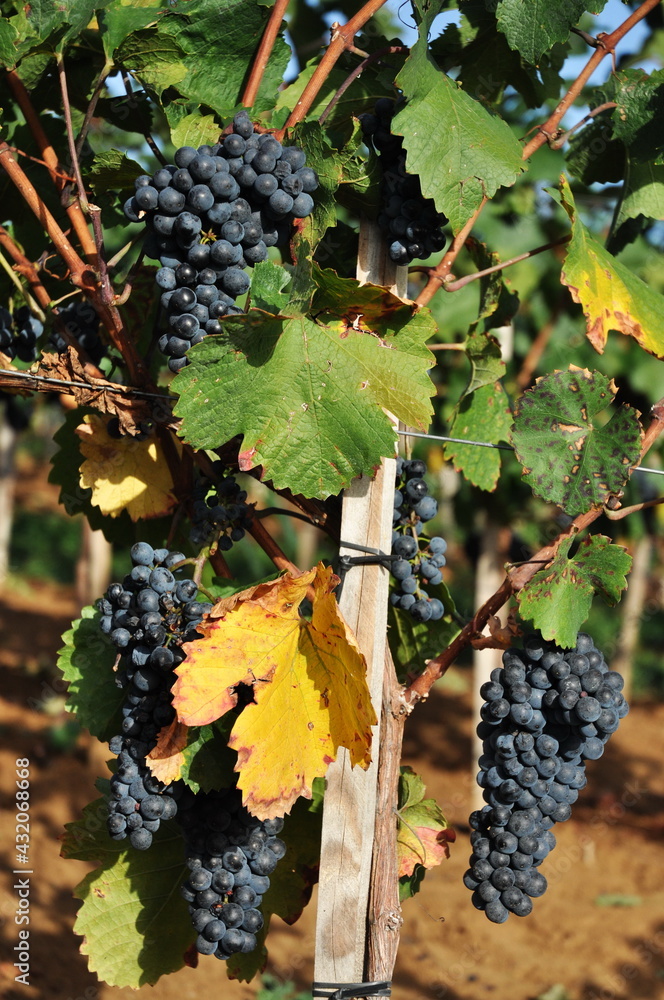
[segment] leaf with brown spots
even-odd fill
[[[588,616],[594,594],[599,592],[608,605],[616,605],[627,584],[626,576],[631,567],[631,557],[623,547],[612,543],[610,538],[600,535],[585,537],[572,559],[568,555],[575,540],[572,536],[563,540],[551,565],[537,573],[518,594],[520,617],[532,621],[545,639],[554,641],[560,646],[566,648],[574,647],[579,629]]]
[[[413,895],[419,886],[420,878],[411,879],[418,865],[428,870],[449,858],[449,844],[455,840],[455,832],[449,828],[446,819],[434,799],[424,799],[426,789],[422,780],[409,766],[402,766],[400,775],[397,844],[398,873],[400,881],[400,899]]]
[[[366,680],[366,663],[341,615],[333,591],[338,578],[321,565],[297,577],[289,576],[249,589],[219,619],[207,621],[203,638],[185,644],[186,660],[178,667],[173,702],[180,720],[188,725],[205,725],[226,714],[237,703],[237,686],[241,683],[253,686],[254,703],[245,706],[234,725],[228,743],[237,753],[238,787],[242,789],[244,803],[253,815],[265,818],[287,814],[299,796],[311,797],[313,779],[324,775],[342,745],[349,750],[351,762],[365,768],[370,764],[371,730],[375,717]],[[299,609],[311,585],[313,590],[311,622],[302,616]]]
[[[533,388],[525,393],[516,404],[512,440],[517,456],[523,467],[523,476],[536,494],[548,502],[557,504],[571,517],[603,504],[613,494],[619,493],[639,460],[642,436],[638,412],[624,404],[614,409],[607,423],[604,414],[616,393],[615,383],[602,374],[570,366],[567,372],[559,371],[540,377]]]
[[[664,311],[664,296],[655,291],[619,261],[591,236],[578,217],[569,183],[563,177],[561,181],[562,203],[572,223],[572,239],[568,245],[566,258],[561,277],[562,282],[569,288],[574,300],[581,304],[586,319],[588,340],[599,353],[603,352],[609,331],[614,330],[634,338],[643,349],[659,358],[664,358],[664,329],[661,322]]]

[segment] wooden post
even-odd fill
[[[340,983],[364,982],[366,939],[374,835],[380,743],[379,739],[384,668],[387,649],[387,616],[389,573],[383,566],[355,566],[347,572],[339,605],[367,660],[368,682],[379,725],[374,728],[372,763],[367,771],[350,767],[348,754],[344,749],[328,770],[324,806],[316,935],[315,982]],[[341,528],[341,554],[358,555],[356,551],[344,549],[343,541],[389,552],[391,546],[393,498],[396,465],[394,457],[385,457],[373,480],[366,475],[353,482],[344,495]],[[375,224],[362,220],[357,274],[360,281],[392,286],[396,283],[397,267],[387,258],[385,244]],[[406,272],[401,268],[404,285]]]

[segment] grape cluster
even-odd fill
[[[250,815],[242,805],[240,791],[234,787],[226,790],[194,794],[187,789],[180,800],[178,818],[184,833],[186,849],[186,861],[190,873],[182,887],[182,895],[188,903],[193,924],[198,933],[195,947],[199,953],[225,959],[238,952],[249,953],[255,949],[257,942],[256,935],[263,925],[263,916],[260,910],[262,899],[270,884],[269,877],[286,851],[285,844],[276,837],[283,827],[283,819],[261,821]]]
[[[509,650],[503,654],[503,666],[492,671],[491,679],[480,688],[484,703],[477,732],[484,742],[478,778],[487,805],[470,816],[472,854],[463,882],[473,893],[473,902],[492,922],[503,923],[511,912],[523,917],[532,911],[532,899],[545,893],[547,880],[537,869],[557,843],[551,829],[556,823],[568,820],[580,790],[586,785],[585,761],[599,759],[609,738],[629,709],[622,693],[622,675],[610,669],[588,635],[580,633],[574,650],[563,650],[536,634],[526,637],[523,650]]]
[[[423,477],[427,471],[426,463],[420,460],[404,460],[401,456],[397,460],[397,474],[393,518],[392,555],[398,557],[390,562],[390,572],[401,588],[392,592],[390,599],[394,607],[408,612],[415,621],[422,622],[439,620],[445,614],[442,602],[436,598],[430,598],[423,585],[434,586],[442,582],[441,568],[446,564],[445,552],[448,545],[443,538],[436,536],[428,538],[422,534],[424,523],[435,517],[438,508],[436,500],[428,494],[428,487]]]
[[[60,322],[86,353],[92,362],[97,366],[106,353],[106,348],[99,336],[100,323],[98,314],[90,302],[83,300],[74,300],[58,309],[58,318]],[[48,345],[58,353],[64,353],[67,348],[67,343],[58,329],[54,327],[49,334]]]
[[[37,341],[43,330],[43,324],[31,312],[28,306],[21,306],[13,314],[6,308],[0,306],[0,352],[10,359],[18,358],[22,362],[30,363],[36,359],[37,353]]]
[[[148,255],[160,260],[161,266],[156,275],[157,286],[162,290],[161,302],[168,314],[169,331],[161,336],[158,347],[167,357],[170,370],[176,372],[188,363],[186,352],[207,334],[221,332],[220,318],[240,311],[234,301],[249,290],[251,280],[245,269],[267,259],[269,247],[285,242],[292,220],[308,216],[314,208],[311,193],[319,186],[316,172],[306,165],[306,154],[296,146],[283,146],[272,134],[257,134],[247,112],[240,112],[233,120],[234,131],[213,146],[181,147],[174,154],[175,163],[159,169],[153,176],[143,175],[135,180],[135,194],[124,204],[125,215],[132,221],[145,221],[149,233],[144,247]]]
[[[199,548],[207,544],[216,536],[219,549],[226,551],[230,549],[233,543],[242,539],[253,516],[254,507],[246,503],[247,493],[241,489],[233,476],[227,474],[222,462],[213,462],[214,479],[201,474],[194,485],[192,509],[192,526],[189,538],[193,545]]]
[[[151,846],[153,833],[158,829],[161,821],[172,818],[177,812],[177,800],[183,790],[180,782],[165,786],[150,773],[144,759],[156,744],[159,731],[173,721],[175,714],[171,702],[171,688],[175,680],[174,668],[185,658],[180,645],[197,637],[196,626],[212,605],[196,601],[198,588],[191,579],[178,580],[170,569],[185,558],[182,553],[157,548],[140,541],[130,549],[133,567],[122,583],[112,583],[97,605],[102,614],[99,627],[111,640],[121,655],[118,682],[125,692],[122,733],[112,738],[109,749],[118,756],[118,766],[110,781],[111,795],[109,802],[108,832],[115,841],[128,838],[135,849],[145,850]]]
[[[366,144],[378,152],[381,169],[381,191],[382,209],[378,217],[378,223],[390,241],[389,252],[390,258],[397,264],[406,265],[416,258],[423,259],[444,248],[446,240],[441,228],[449,222],[444,215],[438,212],[432,199],[423,197],[419,177],[406,172],[406,157],[402,137],[391,134],[391,121],[397,109],[395,101],[388,98],[381,98],[376,102],[373,113],[362,115],[360,119]]]

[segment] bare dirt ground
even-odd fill
[[[421,894],[405,904],[403,930],[392,995],[397,1000],[532,1000],[559,983],[567,992],[552,991],[550,1000],[656,1000],[664,995],[664,705],[638,704],[623,722],[605,756],[591,768],[590,783],[575,807],[574,818],[557,829],[558,846],[543,867],[550,888],[527,919],[512,917],[502,926],[491,925],[470,903],[470,894],[460,882],[469,854],[467,821],[472,794],[470,697],[465,673],[457,672],[417,709],[406,739],[405,760],[421,774],[458,834],[449,862],[427,874]],[[53,748],[49,729],[68,718],[59,711],[61,694],[52,669],[60,635],[78,611],[71,591],[48,585],[25,594],[15,588],[0,595],[0,780],[4,802],[1,817],[3,873],[0,901],[0,993],[11,1000],[115,1000],[132,997],[184,1000],[221,996],[226,1000],[250,1000],[258,985],[227,982],[219,962],[203,958],[198,969],[186,969],[138,991],[107,987],[88,971],[73,929],[77,904],[71,891],[89,869],[87,864],[59,859],[59,839],[65,823],[74,820],[95,793],[94,779],[105,772],[106,749],[83,733],[73,750],[63,754]],[[31,816],[32,860],[31,985],[16,984],[12,949],[17,942],[16,893],[12,888],[14,820],[9,808],[15,759],[26,756],[32,761]],[[313,971],[315,897],[298,924],[291,928],[275,919],[268,941],[270,952],[268,971],[309,990]],[[601,906],[596,899],[613,893],[624,905]]]

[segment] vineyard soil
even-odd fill
[[[559,846],[545,867],[550,889],[529,918],[494,927],[470,904],[470,895],[460,882],[469,853],[467,820],[472,789],[470,695],[467,672],[454,670],[417,712],[406,738],[404,761],[418,770],[458,834],[450,861],[428,874],[421,894],[405,904],[402,941],[394,977],[394,1000],[531,1000],[557,983],[565,986],[569,1000],[656,1000],[664,995],[664,783],[661,734],[664,726],[664,704],[636,704],[612,741],[605,757],[590,769],[590,785],[575,808],[574,818],[559,829]],[[187,969],[139,991],[109,988],[89,972],[72,931],[76,907],[71,890],[88,869],[84,863],[59,861],[58,836],[94,795],[94,778],[105,773],[105,748],[84,734],[65,754],[53,748],[54,733],[66,722],[59,686],[48,669],[62,633],[79,611],[72,592],[43,583],[38,590],[7,589],[0,596],[0,718],[0,771],[4,802],[8,801],[14,758],[26,756],[32,760],[31,860],[34,873],[31,918],[31,986],[15,984],[11,953],[17,939],[11,871],[12,817],[7,807],[2,810],[3,875],[2,882],[0,992],[9,1000],[111,1000],[127,997],[185,1000],[222,993],[229,1000],[249,1000],[256,986],[227,982],[217,962],[204,958],[198,971]],[[313,973],[314,905],[292,929],[277,920],[270,936],[270,972],[307,990]],[[613,906],[599,905],[613,895]]]

